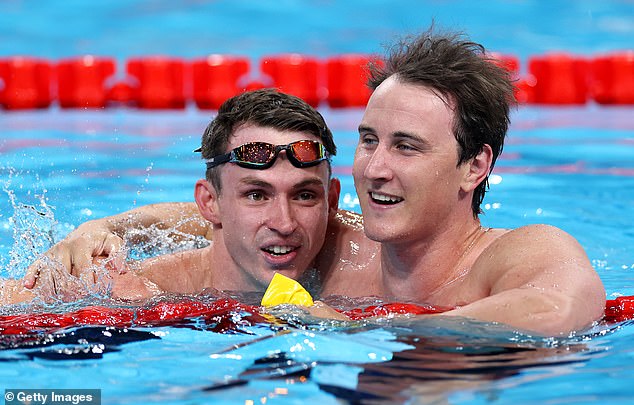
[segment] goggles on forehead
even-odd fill
[[[303,168],[314,166],[324,160],[328,160],[330,156],[323,145],[319,142],[308,140],[302,140],[283,145],[275,145],[263,142],[253,142],[244,144],[234,149],[227,153],[204,160],[208,169],[210,169],[224,163],[235,163],[239,166],[246,168],[263,170],[272,166],[281,151],[285,150],[289,161],[294,167]]]

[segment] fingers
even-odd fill
[[[106,269],[122,272],[122,273],[126,271],[126,265],[125,261],[126,255],[125,248],[123,239],[113,234],[109,234],[104,238],[100,252],[93,252],[93,257],[107,257],[108,259],[105,263]]]
[[[25,277],[23,279],[23,284],[25,288],[29,289],[33,289],[35,286],[37,279],[39,275],[39,268],[34,265],[31,265],[27,270]]]
[[[70,258],[71,266],[67,267],[72,275],[84,280],[89,282],[91,277],[89,277],[85,274],[94,272],[95,259],[108,257],[118,251],[123,244],[123,241],[115,235],[105,232],[98,232],[94,234],[81,235],[68,241],[67,247],[63,254],[59,257]]]
[[[37,290],[36,295],[40,298],[44,300],[44,302],[51,302],[57,299],[57,290],[53,275],[54,269],[53,267],[42,267],[40,272],[38,273],[37,282]]]
[[[68,249],[63,242],[54,246],[42,256],[39,258],[27,268],[26,274],[23,280],[24,287],[28,289],[34,289],[43,270],[53,265],[58,266],[63,266],[69,274],[71,270],[71,255]]]
[[[118,236],[106,231],[96,231],[89,233],[71,234],[63,241],[54,246],[28,268],[23,281],[25,289],[34,289],[42,270],[54,265],[62,268],[57,277],[63,273],[77,277],[88,286],[94,285],[97,281],[94,259],[99,258],[108,258],[101,264],[109,270],[126,271],[125,260],[124,241]]]
[[[93,255],[89,252],[81,250],[74,249],[67,253],[69,254],[70,264],[68,267],[65,263],[64,266],[68,273],[76,277],[81,278],[88,271],[93,272],[90,270],[93,263]]]
[[[37,295],[46,300],[72,300],[88,293],[100,291],[108,285],[111,278],[110,272],[114,270],[125,272],[126,268],[126,254],[124,240],[107,230],[82,230],[78,228],[40,257],[28,267],[23,282],[24,287],[29,290],[37,289]]]

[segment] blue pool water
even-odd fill
[[[262,324],[243,327],[233,333],[219,333],[197,321],[175,327],[139,328],[124,330],[85,327],[60,331],[46,343],[32,338],[0,339],[0,380],[4,387],[101,388],[108,403],[241,402],[269,397],[283,403],[383,398],[393,402],[411,398],[423,401],[445,396],[453,403],[562,403],[623,403],[629,401],[634,328],[628,324],[598,325],[583,335],[557,339],[542,339],[481,324],[439,319],[384,320],[369,324],[323,325],[296,313],[283,325]],[[202,163],[192,152],[211,113],[194,110],[155,113],[134,111],[64,112],[54,110],[0,114],[5,136],[0,142],[2,187],[0,234],[3,275],[20,275],[29,260],[25,239],[47,244],[85,220],[156,201],[191,200],[193,182],[202,175]],[[559,109],[522,108],[516,112],[503,159],[499,161],[485,205],[484,224],[510,228],[529,223],[547,223],[562,227],[581,241],[604,282],[609,296],[634,295],[633,231],[629,220],[634,214],[634,128],[628,108],[601,108],[591,106]],[[343,180],[342,206],[357,211],[350,167],[361,110],[322,110],[340,147],[333,172]],[[35,207],[43,216],[24,206]]]
[[[459,320],[414,318],[328,326],[291,311],[281,324],[242,325],[229,333],[218,333],[215,326],[196,319],[174,326],[123,329],[96,327],[68,328],[52,335],[0,338],[0,388],[101,388],[105,403],[336,403],[342,401],[479,404],[534,403],[633,403],[630,385],[634,371],[634,327],[630,322],[598,325],[583,334],[558,339],[542,339],[497,327]],[[89,52],[123,59],[148,53],[196,57],[212,52],[242,54],[255,58],[277,52],[297,52],[325,56],[348,52],[376,52],[396,34],[421,30],[434,18],[439,25],[461,28],[492,49],[522,57],[558,49],[590,55],[611,50],[634,48],[634,8],[630,1],[517,1],[513,2],[429,1],[281,1],[274,6],[248,1],[187,2],[133,1],[45,3],[30,0],[0,3],[0,56],[27,54],[57,59]],[[202,163],[192,151],[212,114],[190,107],[183,111],[152,112],[117,109],[100,111],[44,110],[0,113],[0,276],[21,276],[34,255],[84,221],[157,201],[192,200],[193,182],[202,176]],[[514,113],[511,131],[485,203],[484,225],[513,228],[530,223],[548,223],[562,228],[580,240],[606,286],[608,298],[634,294],[634,227],[634,124],[632,107],[585,107],[540,108],[524,106]],[[332,110],[324,107],[322,111],[332,128],[340,151],[334,162],[334,172],[343,182],[341,206],[358,212],[350,170],[361,109]]]

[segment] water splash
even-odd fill
[[[7,220],[7,226],[12,229],[13,243],[8,256],[9,261],[5,264],[6,258],[1,258],[2,274],[14,278],[23,276],[27,267],[43,252],[50,248],[55,243],[58,225],[54,215],[54,208],[46,203],[46,189],[37,190],[40,186],[38,177],[33,190],[27,190],[24,197],[16,195],[16,191],[12,189],[12,178],[22,175],[11,168],[7,169],[3,168],[0,171],[8,171],[8,178],[2,184],[2,189],[7,196],[13,213]],[[22,191],[22,185],[17,187]],[[35,201],[28,203],[28,199]]]
[[[140,186],[136,193],[138,199],[139,198],[140,198],[142,193],[144,192],[145,186],[146,185],[150,183],[151,171],[153,170],[154,164],[152,161],[150,164],[145,170],[146,173],[144,179],[144,183],[140,185]],[[137,205],[137,201],[135,198],[134,203],[135,207]]]
[[[12,243],[0,257],[0,277],[16,279],[23,277],[32,265],[36,264],[40,270],[34,293],[36,297],[29,307],[34,308],[41,306],[49,308],[61,305],[65,302],[78,302],[85,299],[96,300],[110,297],[111,283],[109,262],[114,261],[115,257],[101,260],[89,269],[95,276],[95,282],[82,279],[70,274],[64,264],[43,254],[73,230],[74,226],[67,224],[60,224],[55,215],[55,207],[48,203],[47,191],[36,174],[11,168],[0,167],[0,186],[6,196],[0,202],[4,205],[0,219],[8,240],[10,234]],[[143,229],[131,229],[123,235],[124,247],[116,256],[123,255],[129,260],[140,260],[158,255],[189,249],[199,248],[210,244],[206,239],[182,233],[177,230],[183,223],[194,219],[183,219],[171,229],[161,229],[158,225]]]

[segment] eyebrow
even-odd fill
[[[404,131],[397,131],[390,134],[394,139],[401,139],[410,140],[417,143],[421,144],[425,146],[429,146],[430,144],[427,139],[421,137],[412,133]],[[364,132],[372,133],[373,134],[377,132],[371,127],[366,125],[359,125],[358,129],[359,133]]]
[[[269,188],[273,186],[268,182],[259,179],[254,177],[246,177],[239,180],[238,183],[241,183],[246,185],[255,186],[263,188]]]
[[[270,183],[254,177],[246,177],[238,181],[246,185],[256,186],[263,188],[273,188],[273,185]],[[293,185],[293,189],[299,189],[310,186],[314,186],[323,187],[325,182],[317,178],[310,178]]]
[[[307,179],[301,182],[294,185],[293,188],[299,189],[302,188],[313,186],[323,187],[325,183],[321,180],[317,178],[310,178],[312,179]]]
[[[393,133],[392,134],[393,137],[399,139],[405,139],[424,144],[428,144],[428,142],[426,139],[408,132],[400,131],[398,131]]]

